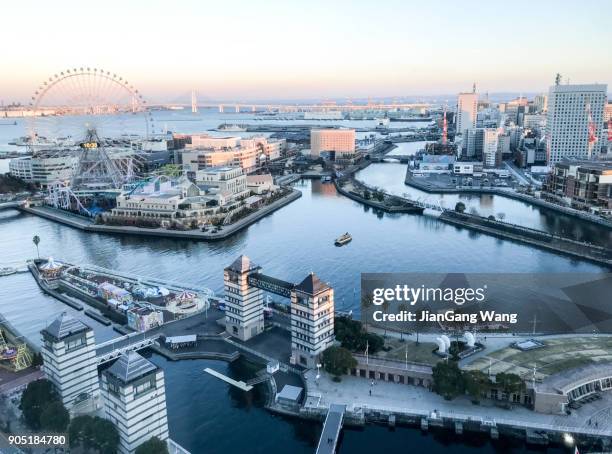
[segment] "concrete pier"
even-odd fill
[[[237,381],[218,372],[214,370],[209,368],[205,368],[204,371],[213,376],[242,390],[247,392],[253,389],[253,386],[249,385],[242,381]]]

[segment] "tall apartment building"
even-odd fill
[[[546,129],[546,135],[548,146],[548,164],[554,164],[566,158],[585,159],[590,158],[592,154],[598,154],[601,147],[605,145],[603,133],[604,109],[607,102],[607,84],[592,84],[590,85],[557,85],[550,87],[548,99],[548,109]],[[593,146],[589,148],[589,126],[587,105],[590,105],[590,110],[595,130],[595,136],[598,140]]]
[[[355,129],[312,129],[310,134],[311,150],[311,155],[317,157],[321,156],[321,152],[333,152],[336,158],[344,158],[351,157],[355,152]]]
[[[263,293],[261,289],[248,285],[248,277],[259,272],[261,268],[257,265],[251,262],[247,256],[242,255],[228,267],[224,269],[224,283],[226,310],[225,315],[226,330],[229,334],[242,340],[247,340],[263,332],[264,326],[263,299]]]
[[[162,369],[147,360],[137,353],[132,351],[123,354],[115,363],[102,373],[102,394],[104,398],[105,417],[117,427],[119,435],[119,452],[123,454],[133,453],[137,447],[154,436],[164,441],[169,438],[166,404],[164,374]]]
[[[41,332],[43,343],[41,350],[44,365],[43,370],[47,379],[53,383],[65,407],[72,413],[88,412],[99,407],[99,383],[97,370],[96,349],[94,331],[83,322],[67,314],[63,313]]]
[[[491,128],[487,128],[482,131],[483,140],[482,138],[483,148],[482,154],[484,167],[491,168],[499,167],[501,164],[501,151],[498,146],[498,133],[497,129]]]
[[[498,161],[500,158],[498,151],[498,133],[496,128],[476,128],[465,130],[464,138],[461,158],[478,159],[482,159],[487,167],[494,167],[499,164]]]
[[[458,94],[456,121],[456,134],[463,134],[467,130],[474,129],[476,126],[477,117],[478,95],[477,93],[462,93]]]
[[[319,360],[319,355],[334,342],[334,292],[330,286],[320,281],[316,274],[312,273],[291,291],[291,331],[292,359],[296,363],[309,368],[315,367]]]

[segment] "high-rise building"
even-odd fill
[[[496,129],[492,128],[487,128],[482,131],[483,139],[483,149],[482,153],[483,159],[483,163],[485,167],[492,168],[499,167],[501,164],[501,151],[498,147],[498,133]]]
[[[312,129],[310,134],[311,148],[311,156],[320,156],[322,152],[332,152],[336,158],[344,158],[351,157],[355,152],[355,129]]]
[[[546,131],[546,137],[548,145],[548,163],[553,164],[559,162],[565,158],[585,159],[597,154],[604,144],[603,129],[604,108],[607,102],[607,84],[592,84],[590,85],[557,85],[550,87],[548,99],[548,109]],[[589,116],[592,120],[593,129],[593,137],[598,140],[590,145]]]
[[[73,413],[88,412],[96,409],[99,405],[99,388],[94,331],[83,322],[67,314],[63,313],[54,321],[41,331],[43,343],[41,354],[43,358],[43,370],[47,379],[53,383],[65,407]]]
[[[536,95],[534,99],[534,103],[533,103],[537,113],[542,113],[547,111],[548,107],[548,96],[545,94],[539,94],[541,95]]]
[[[490,167],[495,167],[497,162],[498,140],[498,132],[496,128],[477,128],[466,130],[464,136],[463,149],[461,154],[462,158],[477,159],[481,159]]]
[[[320,354],[334,342],[334,295],[333,288],[321,281],[315,274],[311,273],[291,291],[291,331],[292,359],[296,363],[309,368],[316,367]]]
[[[102,374],[102,394],[104,398],[105,415],[117,428],[119,435],[119,452],[123,454],[132,453],[140,445],[154,436],[163,441],[169,438],[167,417],[164,376],[163,370],[132,350],[121,355],[119,359]]]
[[[248,340],[264,331],[263,294],[261,289],[249,285],[248,280],[249,276],[260,272],[261,267],[251,262],[247,256],[242,255],[228,267],[224,269],[224,283],[226,308],[225,319],[226,330],[229,334],[242,340]]]
[[[460,93],[458,96],[456,122],[456,134],[462,134],[467,130],[474,129],[476,126],[477,115],[478,97],[478,93]]]

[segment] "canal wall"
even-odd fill
[[[293,189],[288,195],[262,208],[230,225],[224,226],[219,232],[203,232],[199,230],[182,231],[157,228],[150,229],[131,226],[119,226],[97,225],[91,219],[48,207],[20,207],[19,210],[38,216],[75,228],[88,232],[118,234],[197,240],[202,241],[216,241],[225,239],[279,209],[301,197],[302,193],[298,190]]]
[[[462,187],[458,188],[454,187],[443,188],[438,186],[434,186],[421,181],[411,176],[410,169],[406,170],[405,184],[428,193],[435,194],[477,194],[494,195],[524,202],[536,206],[546,208],[552,210],[612,229],[612,221],[584,212],[552,203],[535,197],[509,190],[497,188],[484,188]]]
[[[591,244],[587,244],[561,237],[537,230],[469,214],[446,210],[438,218],[439,220],[457,227],[463,227],[505,239],[512,240],[576,258],[589,261],[612,268],[612,250]]]

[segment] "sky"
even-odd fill
[[[22,0],[3,2],[0,26],[3,38],[0,50],[0,100],[6,103],[27,101],[43,79],[60,71],[77,66],[90,66],[113,71],[131,81],[150,102],[188,101],[191,90],[196,90],[199,100],[252,101],[267,99],[330,99],[452,94],[470,90],[475,81],[479,92],[538,92],[547,90],[558,71],[572,83],[612,83],[612,11],[607,0],[531,0],[527,1],[425,0],[346,1],[342,0],[248,0],[220,1],[154,0],[42,1]]]

